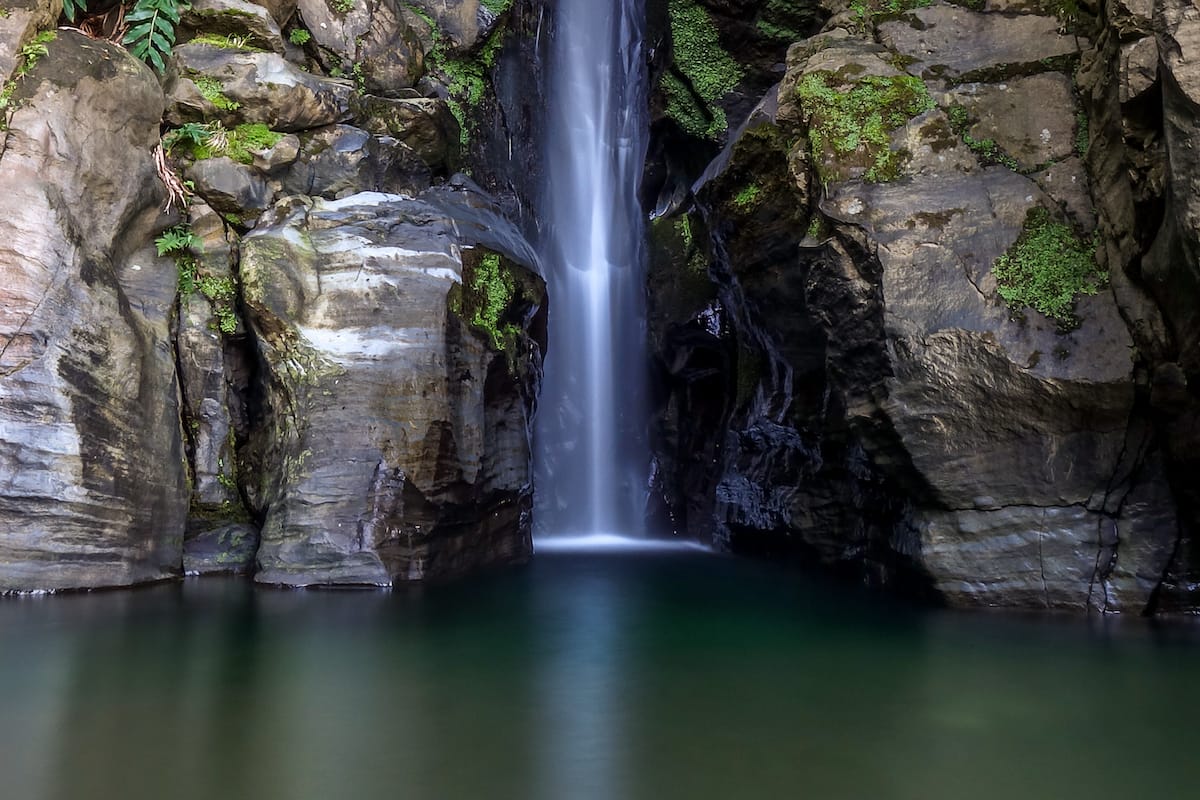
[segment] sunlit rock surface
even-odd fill
[[[168,323],[175,297],[176,270],[169,260],[157,258],[153,246],[164,196],[151,156],[165,104],[153,73],[122,49],[61,30],[36,68],[19,83],[0,164],[4,190],[0,194],[0,493],[0,590],[32,590],[121,585],[178,575],[187,499],[176,373]]]
[[[505,258],[509,283],[484,286],[511,335],[500,341],[468,324],[477,309],[483,251],[467,250],[476,242],[459,234],[454,217],[430,203],[390,195],[360,194],[336,201],[296,201],[244,239],[241,270],[246,308],[258,338],[263,367],[263,419],[252,440],[261,482],[251,489],[252,501],[265,514],[256,580],[272,584],[381,584],[453,575],[479,566],[523,560],[530,555],[530,455],[527,428],[533,378],[540,367],[540,347],[524,333],[541,303],[541,280]]]

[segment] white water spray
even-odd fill
[[[539,536],[642,533],[647,469],[643,287],[644,216],[636,193],[645,157],[647,135],[642,0],[558,0],[556,12],[546,133],[547,140],[542,218],[547,224],[542,261],[549,267],[550,339],[538,416],[537,516]]]

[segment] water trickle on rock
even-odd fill
[[[636,194],[648,138],[645,67],[642,52],[643,0],[603,3],[592,0],[562,0],[558,4],[551,60],[542,218],[547,223],[541,248],[550,291],[550,339],[537,424],[537,533],[542,536],[611,533],[638,535],[642,531],[647,469],[644,310],[644,216]]]

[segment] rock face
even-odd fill
[[[1077,119],[1070,73],[1079,47],[1051,16],[987,14],[938,3],[892,17],[834,19],[823,33],[791,48],[786,77],[694,187],[695,211],[656,223],[651,330],[665,378],[658,472],[668,521],[738,551],[794,553],[882,583],[901,583],[956,605],[999,605],[1138,613],[1155,608],[1178,535],[1176,504],[1166,481],[1172,454],[1159,445],[1137,353],[1114,292],[1096,270],[1066,293],[1068,306],[1042,305],[1005,270],[1019,263],[1059,264],[1076,252],[1089,262],[1095,215],[1078,154],[1088,143]]]
[[[504,41],[501,16],[471,3],[446,3],[433,15],[455,21],[454,43],[428,27],[420,6],[378,0],[343,12],[323,2],[199,0],[186,11],[164,75],[156,76],[122,49],[47,28],[60,18],[62,3],[23,0],[0,15],[0,64],[6,125],[0,127],[5,243],[0,249],[0,519],[0,592],[122,585],[187,573],[256,572],[267,582],[379,584],[451,575],[529,556],[529,420],[540,370],[543,291],[531,247],[481,194],[451,175],[463,165],[464,126],[475,129],[495,105],[487,77]],[[311,255],[295,263],[270,260],[280,246]],[[295,352],[312,353],[312,373],[286,359]],[[441,63],[427,76],[424,38]],[[186,195],[162,213],[171,184]],[[457,68],[471,73],[470,86],[451,82]],[[319,494],[328,514],[307,509]],[[431,192],[434,181],[459,187]]]
[[[266,369],[266,418],[256,441],[263,476],[252,501],[266,510],[256,580],[269,583],[390,585],[394,581],[450,576],[484,565],[524,560],[531,553],[529,512],[532,492],[527,424],[541,349],[524,332],[541,303],[541,279],[510,262],[464,250],[476,243],[458,237],[454,219],[428,203],[386,195],[359,194],[340,200],[296,204],[244,239],[241,270],[246,304]],[[459,315],[480,320],[496,312],[490,330],[475,331]]]
[[[0,160],[5,189],[0,200],[0,296],[0,590],[49,589],[128,584],[178,575],[187,499],[176,377],[168,323],[175,296],[176,272],[168,260],[157,258],[152,246],[164,197],[151,156],[164,106],[163,95],[149,69],[117,47],[60,30],[36,68],[18,82],[8,134]]]

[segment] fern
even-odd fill
[[[86,10],[87,0],[64,0],[63,9],[66,16],[69,21],[74,22],[76,18],[82,11]]]
[[[159,237],[155,241],[158,256],[171,255],[179,256],[187,254],[190,249],[200,249],[202,241],[185,223],[168,229]]]
[[[132,10],[126,15],[125,20],[130,26],[122,41],[128,46],[131,53],[161,72],[165,71],[164,57],[169,56],[176,37],[175,26],[179,23],[181,12],[189,7],[187,0],[136,0]]]

